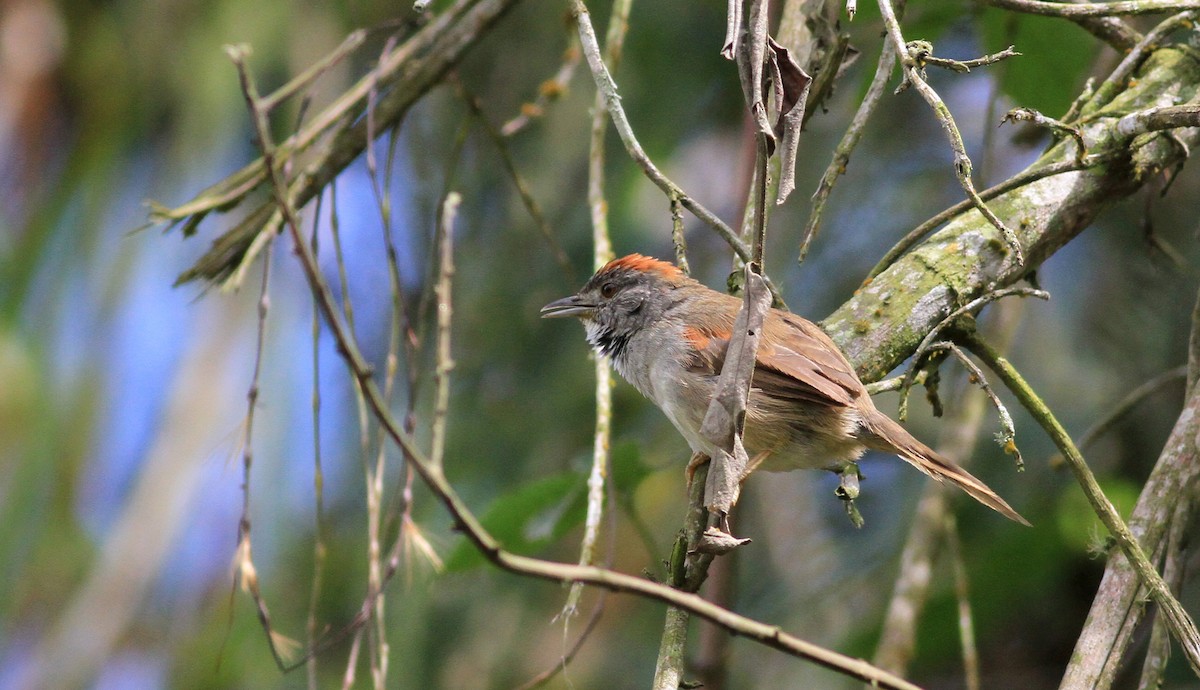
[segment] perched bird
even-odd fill
[[[938,481],[949,481],[983,504],[1022,524],[1030,524],[984,483],[914,438],[900,425],[878,410],[851,365],[831,339],[811,321],[772,307],[765,316],[748,403],[743,442],[748,454],[765,471],[804,469],[844,470],[869,448],[894,453]],[[712,444],[699,433],[721,369],[741,300],[701,285],[670,263],[636,254],[613,260],[597,272],[577,294],[545,305],[540,312],[544,318],[574,316],[582,319],[590,345],[610,359],[618,372],[664,412],[696,453],[712,456]]]

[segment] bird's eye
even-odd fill
[[[603,285],[600,290],[601,294],[604,298],[612,298],[618,291],[618,286],[614,283],[609,282]]]

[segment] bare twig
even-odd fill
[[[454,271],[453,248],[453,230],[461,197],[457,192],[449,192],[442,203],[441,221],[439,227],[439,265],[437,285],[435,289],[437,304],[437,333],[435,355],[434,382],[435,392],[430,447],[430,464],[441,471],[443,465],[449,398],[449,377],[454,365],[451,349],[451,329],[453,309],[452,290]]]
[[[452,73],[451,78],[457,90],[472,114],[496,147],[505,169],[517,190],[519,196],[529,215],[534,222],[568,283],[574,284],[574,270],[566,253],[562,248],[540,205],[533,196],[530,186],[517,168],[506,139],[487,117],[478,98],[468,91],[456,75]]]
[[[1123,398],[1106,414],[1098,420],[1082,434],[1078,437],[1077,446],[1082,450],[1089,447],[1100,436],[1109,430],[1118,421],[1127,414],[1146,397],[1160,390],[1165,386],[1175,381],[1186,381],[1187,367],[1181,365],[1157,375],[1141,384],[1131,391]]]
[[[944,341],[931,344],[925,351],[930,354],[940,351],[947,351],[954,355],[969,374],[968,380],[980,387],[996,410],[1002,430],[996,436],[996,441],[1007,454],[1013,455],[1019,472],[1024,469],[1024,461],[1015,441],[1015,425],[1006,407],[988,383],[981,369],[952,342]],[[907,401],[906,396],[902,401],[902,420],[905,413],[904,407]]]
[[[907,392],[911,387],[915,375],[915,371],[943,330],[952,325],[962,316],[972,313],[987,304],[1009,296],[1034,297],[1047,301],[1050,296],[1047,292],[1030,288],[1014,287],[989,292],[961,306],[950,313],[929,331],[918,346],[905,373],[899,412],[900,420],[906,419],[907,409]]]
[[[318,635],[317,607],[320,599],[326,555],[324,513],[324,477],[322,465],[320,422],[321,416],[320,371],[320,315],[314,303],[311,322],[312,378],[313,463],[314,517],[313,571],[310,593],[309,609],[306,624],[307,644],[309,648],[315,647]],[[319,231],[323,196],[318,198],[314,214],[311,248],[314,257],[319,255]],[[316,690],[319,686],[316,656],[311,656],[306,663],[308,690]]]
[[[253,564],[251,540],[250,501],[250,482],[252,462],[252,437],[254,413],[259,393],[259,376],[265,339],[266,318],[269,307],[269,297],[267,292],[270,261],[264,261],[262,290],[258,306],[258,327],[255,366],[252,383],[248,395],[248,411],[246,421],[246,439],[243,460],[243,510],[239,525],[239,537],[237,553],[237,572],[240,583],[251,595],[256,605],[260,622],[267,636],[271,653],[279,669],[288,669],[290,664],[285,660],[287,641],[273,629],[268,608],[259,588],[257,572]],[[237,68],[244,96],[251,108],[257,131],[265,131],[266,114],[257,107],[258,95],[245,65],[245,59],[248,49],[242,46],[229,46],[226,51]],[[270,160],[272,148],[268,143],[262,143],[265,165]],[[297,232],[297,241],[304,243]]]
[[[687,244],[684,232],[684,225],[682,213],[682,207],[678,199],[673,197],[670,204],[672,220],[672,242],[674,247],[677,267],[686,275],[690,275],[690,267],[687,258]]]
[[[991,5],[1004,9],[1033,14],[1069,18],[1122,16],[1168,12],[1200,8],[1200,0],[1130,0],[1113,2],[1077,3],[1052,2],[1043,0],[985,0]]]
[[[1051,176],[1076,171],[1114,159],[1119,152],[1110,152],[1105,154],[1095,154],[1082,161],[1076,160],[1061,161],[1025,171],[980,193],[980,197],[986,201],[1031,183]],[[942,225],[973,207],[973,202],[968,199],[957,203],[923,222],[911,231],[887,252],[869,272],[864,280],[864,285],[871,281],[930,233]]]
[[[962,61],[934,56],[932,53],[922,55],[916,58],[918,62],[962,73],[970,72],[971,68],[994,64],[1010,57],[1023,55],[1015,50],[1015,46],[1011,45],[1004,50],[977,58]]]
[[[1087,154],[1087,148],[1081,130],[1077,127],[1046,116],[1032,108],[1018,107],[1008,111],[1001,120],[1001,125],[1007,122],[1028,122],[1040,127],[1050,129],[1057,136],[1068,135],[1075,141],[1077,146],[1076,161],[1082,164]]]
[[[901,31],[898,19],[889,0],[877,0],[888,34],[900,55],[901,63],[905,78],[901,86],[912,85],[928,103],[945,132],[954,155],[954,168],[957,179],[977,210],[997,229],[1008,246],[1016,263],[1021,266],[1025,263],[1023,250],[1015,232],[1001,221],[979,196],[971,179],[972,166],[960,133],[949,110],[936,92],[924,79],[918,58],[922,54],[928,54],[926,41],[906,42]]]
[[[670,198],[677,198],[681,204],[700,220],[715,230],[743,261],[750,261],[751,250],[726,223],[691,197],[659,171],[638,142],[621,104],[615,83],[604,63],[589,13],[582,0],[571,0],[571,10],[579,30],[583,51],[599,92],[602,96],[613,123],[628,153],[641,168],[648,178]],[[767,278],[768,289],[776,300],[780,299],[778,291]]]
[[[567,92],[570,83],[581,60],[582,55],[580,50],[578,37],[571,26],[569,28],[568,45],[563,54],[561,64],[554,76],[539,85],[536,101],[524,103],[521,107],[519,114],[503,124],[499,132],[505,137],[511,137],[523,129],[534,120],[542,117],[547,107]]]
[[[606,357],[597,354],[594,361],[596,378],[595,395],[596,406],[592,461],[588,479],[587,508],[578,564],[592,566],[603,515],[610,460],[613,376],[610,363]],[[597,92],[592,114],[589,160],[588,202],[591,213],[593,245],[593,269],[598,270],[610,261],[613,255],[608,223],[608,204],[605,192],[605,141],[609,116],[602,95]],[[605,59],[614,71],[619,63],[632,0],[622,0],[614,4],[606,37]],[[576,583],[571,588],[561,614],[565,634],[582,594],[583,585]],[[616,507],[609,505],[610,513]]]
[[[1191,103],[1181,105],[1156,107],[1126,115],[1117,122],[1116,128],[1120,134],[1130,137],[1149,132],[1184,127],[1193,127],[1200,126],[1200,103]]]
[[[965,683],[967,690],[980,690],[980,661],[975,639],[973,618],[969,595],[969,578],[963,560],[956,519],[952,513],[945,516],[946,526],[945,532],[948,556],[953,564],[955,592],[958,616],[958,625],[961,641]]]
[[[890,41],[884,41],[872,81],[852,120],[834,151],[832,159],[812,197],[812,206],[798,254],[798,262],[803,262],[820,227],[824,207],[833,188],[840,176],[844,174],[852,153],[861,138],[867,122],[880,100],[893,71],[897,53],[895,44]],[[894,9],[897,16],[902,16],[906,0],[895,0]]]

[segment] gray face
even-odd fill
[[[615,359],[622,357],[629,339],[643,327],[660,319],[667,300],[664,293],[671,287],[664,281],[658,280],[644,272],[622,268],[594,275],[577,295],[558,300],[543,307],[541,313],[544,318],[577,316],[584,320],[589,341],[598,351]]]

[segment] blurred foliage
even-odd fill
[[[222,45],[244,42],[254,47],[250,64],[264,93],[333,49],[350,30],[397,18],[397,4],[140,0],[18,1],[0,7],[0,29],[30,7],[41,30],[19,33],[50,52],[43,71],[18,81],[0,64],[0,202],[0,592],[0,687],[17,687],[32,664],[90,664],[74,687],[303,688],[305,670],[279,675],[248,597],[230,588],[240,502],[241,426],[254,356],[256,271],[237,294],[169,285],[231,221],[214,217],[190,241],[144,229],[144,198],[177,204],[256,156],[244,104]],[[457,233],[453,380],[446,473],[465,500],[510,549],[575,561],[592,435],[592,366],[578,327],[539,320],[538,307],[575,290],[590,266],[590,230],[585,195],[591,81],[581,66],[563,97],[508,143],[576,271],[565,276],[523,208],[491,142],[472,128],[454,186],[464,197]],[[327,560],[317,611],[322,629],[334,632],[353,618],[367,593],[363,463],[354,396],[326,330],[316,338],[321,370],[314,378],[310,295],[285,239],[272,254],[271,305],[250,491],[257,571],[279,631],[303,640],[311,583],[314,535],[312,381],[320,382]],[[1200,177],[1192,165],[1165,194],[1120,204],[1040,270],[1053,302],[1028,306],[1012,357],[1071,431],[1079,434],[1134,385],[1184,360],[1195,274]],[[881,30],[877,10],[865,2],[848,30],[862,55],[802,139],[797,195],[773,216],[767,266],[796,310],[817,319],[846,298],[881,254],[909,228],[960,197],[943,135],[917,94],[887,95],[830,201],[823,232],[803,268],[793,260],[812,191],[875,65]],[[864,531],[849,528],[826,476],[798,473],[750,478],[738,526],[756,540],[737,557],[733,607],[836,650],[870,656],[922,478],[889,459],[866,463]],[[972,467],[1037,526],[1023,531],[963,501],[959,519],[987,687],[1055,687],[1104,564],[1090,554],[1091,516],[1069,477],[1048,467],[1051,448],[1026,415],[1014,411],[1028,470],[1019,476],[984,428]],[[443,575],[410,554],[386,592],[390,687],[510,688],[553,664],[583,623],[553,624],[566,589],[485,568],[418,483],[413,518],[449,566]],[[736,70],[717,54],[724,30],[723,4],[666,1],[635,3],[618,84],[636,133],[664,171],[726,220],[738,217],[744,196],[745,143]],[[932,74],[977,161],[987,156],[998,176],[1019,170],[1038,153],[986,119],[988,99],[999,89],[996,114],[1018,104],[1061,115],[1088,74],[1102,73],[1114,55],[1066,22],[1005,14],[954,2],[912,4],[905,26],[952,58],[1016,46],[1025,56],[967,75]],[[410,305],[428,280],[436,204],[446,187],[447,155],[466,110],[451,88],[439,88],[410,113],[401,127],[391,228],[382,229],[361,160],[338,180],[338,202],[359,336],[381,371],[389,332],[383,232],[396,239]],[[618,513],[613,566],[626,572],[657,572],[682,518],[685,445],[662,415],[622,382],[616,387],[613,467]],[[522,2],[469,54],[459,73],[495,125],[510,119],[558,67],[571,32],[562,3]],[[663,609],[625,597],[609,597],[601,625],[555,687],[644,687],[652,673]],[[1119,508],[1128,511],[1179,410],[1178,387],[1150,397],[1088,453]],[[667,256],[671,253],[669,206],[609,137],[607,169],[615,248]],[[921,631],[914,680],[929,687],[959,687],[952,577],[943,563]],[[735,639],[729,661],[731,687],[851,687],[827,671]],[[95,630],[62,629],[94,580],[136,595],[121,616],[94,613]],[[729,271],[728,250],[690,217],[686,225],[696,277],[716,286]],[[383,46],[383,33],[315,85],[311,114],[362,73]],[[319,657],[319,686],[339,688],[351,645],[346,639]],[[159,512],[132,525],[144,538],[120,552],[114,536],[139,495]],[[419,438],[426,443],[432,385],[425,378],[414,399]],[[403,463],[389,451],[385,510],[398,505]],[[152,467],[179,467],[171,493],[146,484]],[[931,440],[940,428],[924,411],[913,410],[915,434]],[[322,268],[335,275],[327,221],[321,232]],[[299,113],[293,102],[273,123],[282,134]],[[1181,265],[1146,240],[1151,236],[1181,255]],[[166,539],[165,553],[148,557],[153,535]],[[360,657],[357,686],[370,686],[367,663]],[[592,19],[602,28],[609,9],[597,4]],[[47,648],[78,652],[48,661]],[[432,371],[428,353],[415,366]]]

